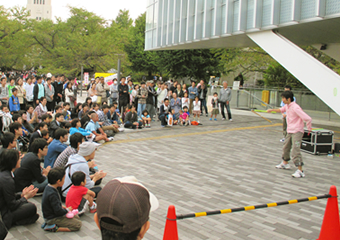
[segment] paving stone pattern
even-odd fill
[[[103,145],[97,152],[95,159],[99,168],[109,172],[102,185],[115,177],[134,175],[158,197],[161,206],[150,216],[151,228],[144,238],[149,240],[162,239],[168,205],[176,205],[177,214],[181,214],[238,207],[306,197],[328,193],[330,185],[340,186],[339,173],[340,158],[331,159],[324,156],[315,156],[304,153],[306,179],[295,179],[290,176],[296,170],[277,170],[274,166],[281,161],[282,144],[278,141],[282,137],[281,126],[265,127],[242,130],[241,127],[266,126],[271,124],[257,117],[239,115],[234,117],[233,122],[225,121],[209,122],[205,116],[201,118],[203,125],[199,126],[180,127],[180,126],[160,128],[160,122],[152,122],[152,129],[128,130],[117,135],[113,143]],[[200,239],[317,239],[320,229],[327,200],[316,201],[264,209],[183,220],[178,221],[179,238],[191,240]],[[93,220],[93,214],[86,213],[82,218],[83,226],[79,232],[71,233],[45,233],[40,227],[44,218],[39,218],[38,223],[32,225],[15,227],[11,229],[7,239],[64,239],[100,239],[100,233]],[[41,213],[41,197],[36,197],[30,201],[35,203]],[[274,124],[282,121],[274,120]]]

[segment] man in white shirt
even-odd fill
[[[27,83],[24,87],[24,88],[26,92],[26,96],[27,104],[33,106],[33,92],[34,84],[32,82],[32,78],[30,75],[27,79]]]

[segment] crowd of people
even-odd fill
[[[7,78],[4,74],[1,78],[0,95],[0,123],[2,148],[0,150],[0,200],[3,204],[0,208],[3,224],[6,230],[13,226],[34,223],[39,217],[36,205],[28,201],[33,196],[42,195],[41,209],[44,220],[42,227],[45,231],[78,231],[82,225],[79,217],[86,212],[95,213],[100,207],[98,203],[102,189],[100,185],[106,173],[98,168],[94,162],[95,152],[100,143],[112,141],[115,134],[127,128],[151,128],[151,123],[157,117],[162,126],[170,124],[188,125],[196,119],[199,124],[200,117],[204,112],[208,118],[207,101],[207,87],[203,80],[196,86],[195,82],[187,89],[185,84],[181,85],[176,81],[172,83],[157,82],[157,88],[153,80],[134,85],[130,79],[121,78],[119,85],[115,79],[110,86],[101,78],[93,79],[88,86],[88,96],[84,103],[77,102],[77,84],[61,75],[48,74],[44,76],[29,75]],[[210,120],[219,113],[219,106],[225,106],[228,112],[229,120],[232,120],[229,105],[231,98],[231,91],[225,82],[220,94],[220,98],[216,92],[211,102],[213,109]],[[146,220],[139,228],[138,234],[146,231]],[[126,181],[145,188],[132,178]],[[98,226],[111,225],[110,221],[104,224],[105,220],[99,221]],[[125,184],[125,180],[117,180],[116,184]],[[95,219],[100,219],[99,211]],[[191,114],[194,118],[190,122]]]

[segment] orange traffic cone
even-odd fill
[[[329,194],[333,197],[329,198],[328,198],[323,221],[320,233],[318,240],[339,240],[340,238],[340,228],[339,211],[337,194],[337,190],[335,186],[334,185],[330,187],[330,189]]]
[[[175,206],[171,205],[170,205],[168,209],[167,218],[164,233],[163,240],[178,240],[178,233],[177,226],[176,215]]]

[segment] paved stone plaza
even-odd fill
[[[282,143],[278,142],[282,136],[280,119],[270,123],[255,115],[233,115],[233,122],[225,121],[210,122],[205,116],[201,118],[203,125],[199,126],[180,127],[180,126],[160,128],[160,122],[152,122],[152,129],[130,130],[116,135],[114,142],[104,145],[98,150],[95,158],[99,168],[109,172],[102,185],[115,177],[134,175],[158,197],[161,206],[150,217],[151,227],[144,239],[151,240],[162,239],[168,205],[176,205],[177,214],[181,214],[238,207],[308,197],[328,193],[330,185],[340,186],[339,174],[340,168],[340,158],[330,159],[325,156],[316,156],[304,153],[306,179],[295,179],[290,176],[296,170],[277,170],[274,166],[281,161],[281,153]],[[179,239],[317,239],[320,229],[327,200],[316,201],[250,211],[182,220],[178,221]],[[93,214],[87,213],[82,219],[83,225],[81,231],[74,233],[46,233],[40,228],[43,218],[41,217],[36,224],[11,228],[7,239],[84,239],[100,239],[100,233],[93,220]],[[41,197],[36,197],[32,200],[37,206],[41,214]],[[339,127],[324,127],[337,131]],[[339,133],[334,136],[338,142]],[[315,124],[314,127],[323,127]]]

